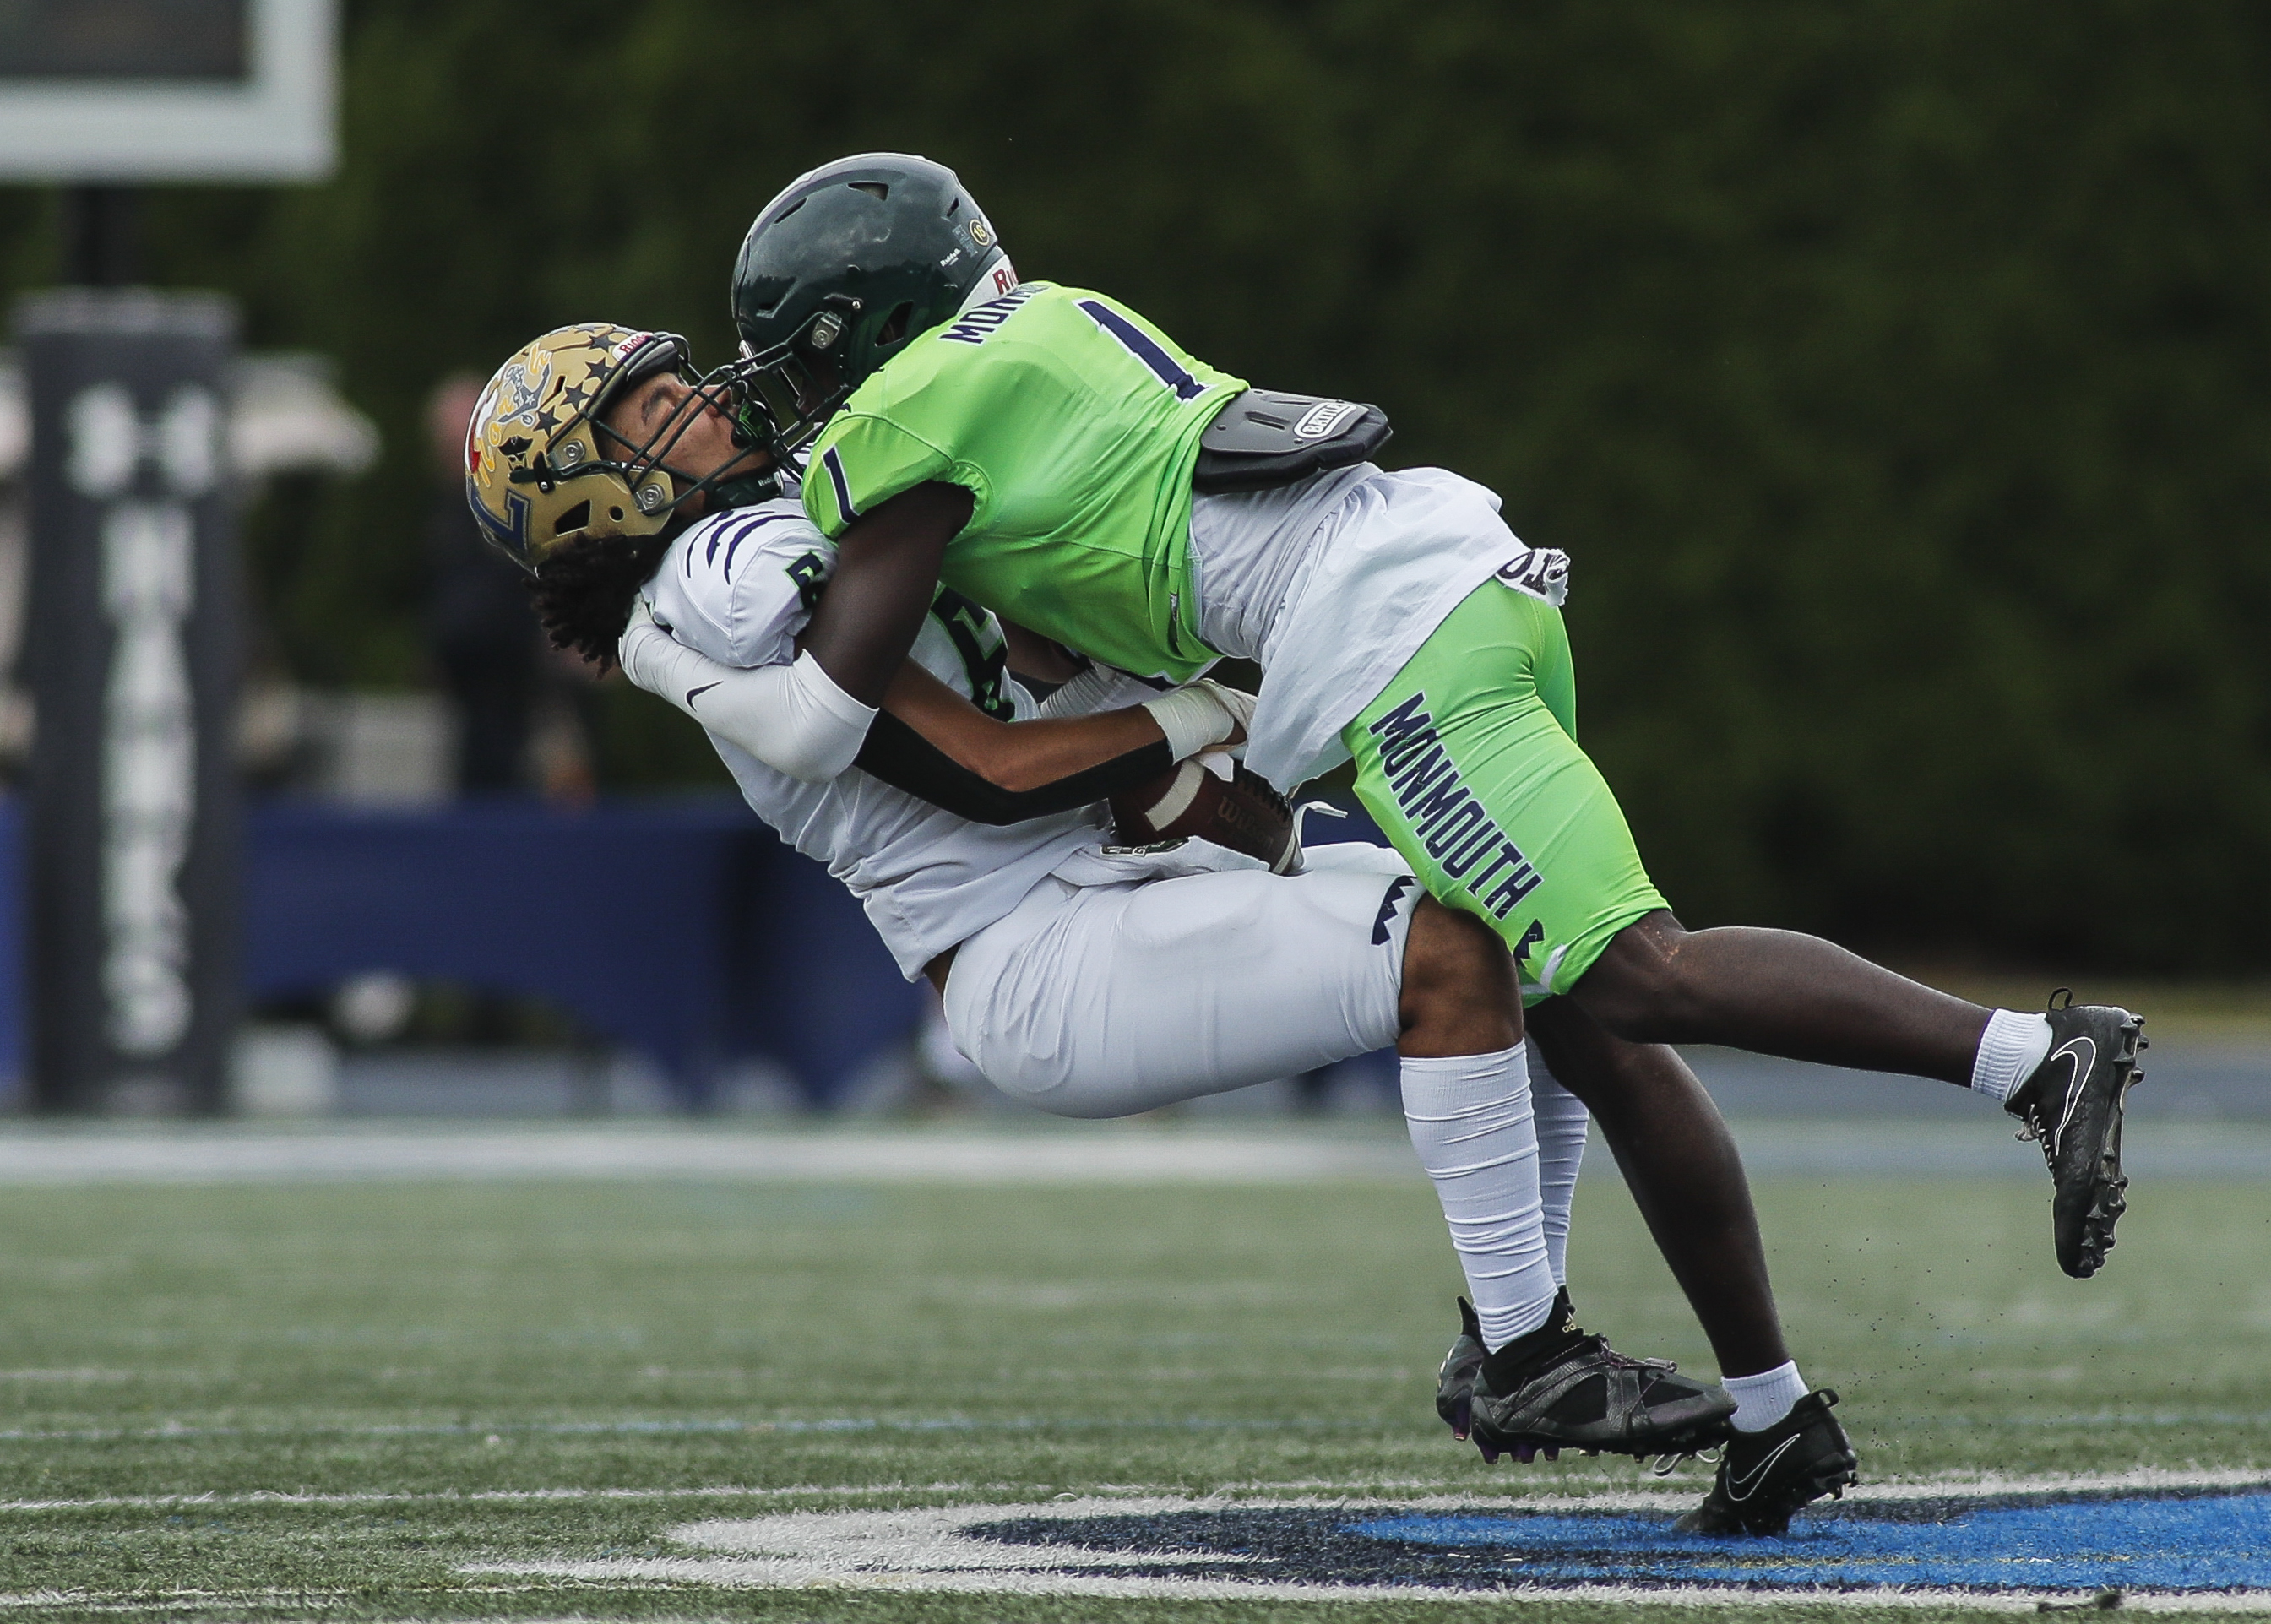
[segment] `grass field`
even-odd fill
[[[513,1565],[687,1554],[667,1531],[695,1520],[807,1509],[1020,1502],[1121,1494],[1515,1494],[1655,1486],[1630,1462],[1485,1468],[1434,1423],[1429,1397],[1459,1284],[1429,1189],[1418,1179],[1310,1187],[1029,1187],[553,1181],[0,1188],[0,1616],[33,1617],[727,1617],[771,1620],[1408,1618],[1515,1615],[1515,1603],[1129,1600],[895,1593],[880,1589],[731,1590],[689,1579],[533,1577]],[[2049,1260],[2045,1185],[2012,1179],[1843,1184],[1783,1177],[1758,1188],[1786,1316],[1810,1378],[1837,1387],[1869,1479],[2271,1464],[2271,1185],[2180,1182],[2141,1190],[2108,1272],[2087,1285],[2064,1280]],[[1590,1179],[1581,1188],[1573,1280],[1584,1320],[1628,1348],[1713,1367],[1615,1182]],[[1614,1605],[1526,1601],[1522,1618],[1632,1617]],[[1690,1463],[1672,1482],[1700,1495],[1707,1468]]]

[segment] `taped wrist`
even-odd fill
[[[1240,721],[1231,709],[1217,694],[1214,684],[1202,682],[1143,701],[1142,708],[1149,711],[1165,734],[1173,759],[1180,760],[1228,738]]]
[[[744,668],[725,666],[679,644],[648,616],[635,614],[620,643],[618,659],[634,684],[662,697],[716,735],[735,744],[766,764],[805,782],[827,782],[853,764],[878,711],[845,695],[809,653],[800,654],[793,664]]]

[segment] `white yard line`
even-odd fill
[[[0,1186],[676,1178],[788,1183],[843,1182],[1004,1185],[1404,1182],[1420,1176],[1404,1137],[1386,1121],[1334,1132],[1264,1123],[1231,1130],[1121,1123],[1046,1123],[1025,1129],[752,1130],[640,1122],[588,1128],[324,1124],[307,1128],[12,1127],[0,1134]],[[1817,1176],[1982,1176],[2041,1179],[2040,1159],[1992,1122],[1750,1119],[1735,1121],[1736,1136],[1752,1173]],[[2125,1153],[2138,1177],[2271,1177],[2271,1124],[2157,1122],[2133,1129]],[[1599,1153],[1589,1158],[1588,1177],[1614,1177],[1614,1167]]]
[[[287,1492],[264,1491],[0,1501],[0,1515],[121,1509],[150,1510],[309,1506],[527,1504],[589,1501],[649,1501],[697,1499],[847,1498],[893,1494],[950,1494],[1002,1491],[1013,1486],[940,1482],[915,1485],[895,1483],[863,1486],[710,1486],[672,1488],[549,1488],[522,1490],[458,1491]]]
[[[922,1484],[754,1486],[718,1485],[676,1487],[570,1487],[474,1491],[237,1492],[0,1501],[0,1515],[120,1509],[382,1504],[503,1504],[724,1499],[850,1498],[886,1495],[948,1495],[1015,1493],[1015,1485],[938,1481]],[[1616,1489],[1575,1494],[1510,1487],[1503,1494],[1445,1494],[1439,1479],[1296,1480],[1228,1484],[1209,1496],[1166,1501],[1142,1486],[1015,1504],[1021,1513],[1061,1511],[1072,1505],[1126,1507],[1153,1502],[1191,1509],[1242,1505],[1359,1506],[1382,1500],[1424,1510],[1621,1511],[1686,1509],[1703,1486],[1700,1479],[1678,1490]],[[1846,1495],[1856,1502],[1999,1498],[2066,1494],[2175,1493],[2271,1486],[2271,1467],[2180,1471],[2140,1468],[2117,1472],[2016,1475],[1960,1473],[1861,1486]]]

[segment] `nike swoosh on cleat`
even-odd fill
[[[2076,1036],[2050,1056],[2051,1060],[2071,1057],[2074,1063],[2074,1073],[2069,1086],[2063,1113],[2051,1136],[2051,1150],[2054,1155],[2062,1144],[2063,1136],[2077,1107],[2087,1078],[2094,1066],[2097,1051],[2094,1040],[2085,1036]]]
[[[1785,1440],[1766,1456],[1747,1474],[1729,1473],[1729,1499],[1739,1501],[1747,1500],[1762,1484],[1765,1475],[1777,1459],[1798,1441],[1798,1434]],[[1749,1480],[1747,1487],[1741,1486],[1746,1476]]]
[[[700,694],[707,692],[715,688],[722,685],[722,681],[689,689],[685,696],[685,703],[690,707]]]

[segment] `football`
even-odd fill
[[[1117,837],[1122,844],[1138,846],[1195,836],[1264,860],[1276,874],[1290,874],[1300,869],[1301,857],[1294,812],[1263,778],[1223,756],[1213,758],[1232,770],[1226,778],[1195,758],[1184,760],[1165,775],[1110,798]]]

